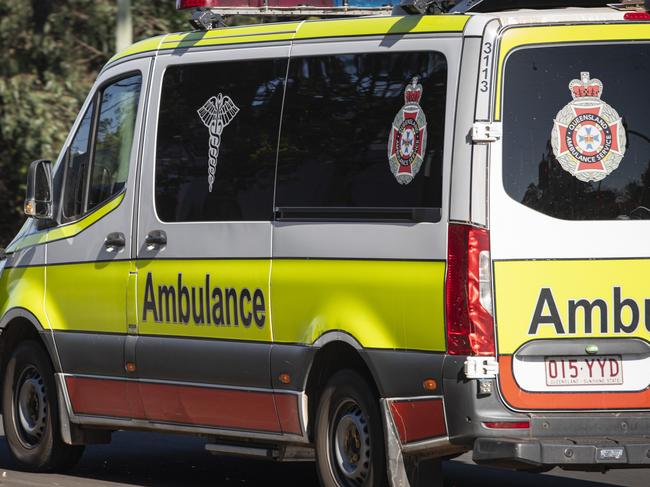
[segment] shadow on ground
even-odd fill
[[[276,485],[299,486],[318,486],[318,480],[313,463],[277,463],[236,458],[213,456],[204,450],[205,439],[147,433],[116,432],[113,436],[113,442],[109,445],[89,446],[78,466],[66,475],[48,474],[32,474],[18,471],[10,458],[4,438],[0,439],[0,485],[65,486],[75,487],[84,486],[132,485],[147,486],[272,486]],[[644,484],[609,483],[605,476],[595,481],[600,474],[583,474],[594,477],[594,481],[563,477],[566,473],[557,469],[548,474],[542,475],[493,469],[451,460],[444,464],[445,487],[493,486],[504,487],[602,487],[616,485],[648,485]]]

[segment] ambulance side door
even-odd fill
[[[65,377],[72,408],[75,414],[130,417],[132,412],[125,376],[124,349],[127,331],[127,285],[131,260],[131,229],[146,87],[151,63],[151,59],[141,59],[120,64],[101,73],[85,106],[54,175],[58,225],[48,230],[45,310],[52,328],[58,354]]]
[[[137,327],[139,335],[135,354],[142,401],[148,419],[209,427],[230,431],[280,432],[270,380],[269,359],[272,338],[269,287],[271,246],[273,185],[282,100],[289,46],[211,51],[186,51],[158,57],[147,129],[138,218],[137,247]]]

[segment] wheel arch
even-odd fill
[[[335,331],[321,336],[313,343],[317,350],[311,362],[305,385],[305,393],[308,399],[307,404],[308,425],[307,432],[308,437],[313,441],[313,427],[320,395],[325,385],[331,376],[340,370],[349,369],[356,371],[363,377],[378,398],[382,398],[382,391],[380,383],[372,366],[365,355],[363,346],[351,335],[345,332]]]
[[[45,349],[51,361],[53,367],[55,371],[59,371],[60,367],[56,355],[52,337],[43,326],[35,315],[25,308],[20,307],[16,307],[8,310],[0,320],[0,387],[4,377],[4,369],[8,353],[15,348],[17,344],[26,339],[33,339],[42,345]]]

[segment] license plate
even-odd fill
[[[610,385],[623,384],[623,362],[620,355],[596,356],[551,356],[545,358],[546,384],[550,386],[591,385]]]

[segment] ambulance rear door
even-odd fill
[[[650,408],[650,345],[650,287],[647,283],[650,269],[650,94],[643,88],[650,76],[650,25],[614,24],[604,25],[516,27],[505,31],[500,40],[494,119],[502,122],[503,138],[491,145],[489,222],[495,293],[495,314],[501,397],[515,410],[613,410]]]

